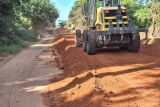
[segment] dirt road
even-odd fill
[[[42,98],[41,94],[45,88],[52,76],[57,74],[60,73],[58,69],[52,67],[47,64],[48,63],[54,59],[54,56],[50,55],[52,54],[50,50],[51,46],[48,42],[53,40],[53,38],[44,38],[43,40],[31,46],[27,49],[24,50],[14,57],[8,62],[0,68],[0,107],[45,107],[44,104],[43,98]]]
[[[46,91],[44,95],[46,103],[51,107],[160,107],[160,49],[150,46],[146,48],[143,44],[139,53],[130,53],[126,51],[114,50],[105,50],[99,51],[96,55],[90,56],[83,52],[81,48],[75,47],[74,42],[74,35],[68,30],[63,30],[60,34],[58,38],[55,39],[54,44],[55,49],[56,49],[61,57],[63,63],[64,69],[64,73],[57,77],[52,79],[52,82],[48,86],[48,91]]]

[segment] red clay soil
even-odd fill
[[[0,51],[0,66],[1,66],[11,59],[11,58],[14,56],[8,53],[4,52],[1,53]]]
[[[60,75],[59,75],[50,82],[52,83],[48,85],[49,89],[45,94],[45,98],[46,104],[50,107],[160,107],[160,50],[156,49],[153,47],[147,47],[142,45],[139,53],[130,53],[124,50],[103,50],[99,51],[96,55],[89,56],[83,51],[81,47],[75,47],[74,42],[74,35],[68,30],[62,30],[60,34],[54,41],[54,47],[61,57],[64,68],[64,72]]]

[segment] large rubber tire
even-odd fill
[[[139,52],[140,48],[140,37],[139,33],[135,33],[137,34],[132,34],[131,39],[131,41],[128,47],[128,51],[130,52],[134,52],[135,53]]]
[[[75,43],[76,47],[82,46],[81,45],[81,40],[80,42],[81,36],[81,30],[76,30]]]
[[[97,51],[96,46],[96,35],[95,31],[91,31],[89,32],[88,33],[87,44],[86,49],[87,47],[87,52],[89,55],[93,55],[96,54]]]
[[[87,49],[87,41],[88,31],[86,30],[84,30],[83,35],[83,49],[86,53]]]

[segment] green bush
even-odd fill
[[[23,28],[18,28],[20,29],[15,30],[15,35],[19,38],[26,41],[36,41],[37,40],[37,36],[36,35],[35,36],[33,32],[27,29]]]
[[[15,54],[21,50],[21,46],[19,45],[7,45],[9,46],[5,45],[1,47],[0,48],[0,52],[6,52],[11,54]]]
[[[18,52],[23,48],[26,48],[29,44],[31,42],[37,41],[37,38],[31,31],[24,28],[18,28],[20,29],[16,29],[14,35],[9,35],[6,37],[1,37],[0,42],[0,52],[7,52],[13,54],[17,53]]]
[[[24,41],[20,39],[17,39],[17,43],[15,44],[6,45],[2,45],[0,48],[0,52],[6,52],[11,54],[15,54],[21,50],[23,48],[25,48],[29,46],[29,42],[28,41]]]

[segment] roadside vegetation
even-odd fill
[[[55,25],[55,22],[59,15],[58,11],[54,5],[48,0],[0,0],[0,52],[3,52],[16,53],[23,48],[28,46],[29,42],[36,41],[37,39],[37,35],[40,33],[38,32],[44,28],[44,26],[45,26],[49,24]]]

